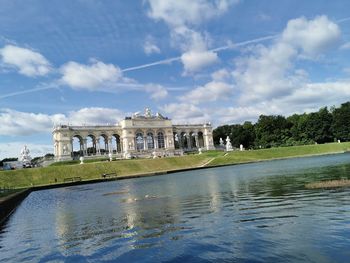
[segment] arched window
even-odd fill
[[[158,132],[158,148],[165,148],[164,135],[162,132]]]
[[[144,143],[143,134],[141,133],[137,133],[136,136],[136,144],[137,150],[143,150],[144,148]]]
[[[154,147],[154,143],[153,134],[149,132],[148,134],[147,132],[147,148],[149,149],[153,149]]]

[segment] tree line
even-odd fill
[[[324,143],[338,141],[350,141],[350,102],[346,102],[337,108],[333,106],[329,110],[326,106],[316,112],[291,115],[287,118],[281,115],[261,115],[255,125],[251,122],[247,121],[242,124],[225,125],[217,127],[213,132],[214,143],[218,144],[221,137],[224,141],[229,136],[233,147],[239,147],[241,143],[245,148],[252,149],[311,144],[318,143]]]

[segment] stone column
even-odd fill
[[[187,135],[186,137],[187,141],[187,148],[190,149],[191,149],[191,140],[190,136],[192,135],[188,134]]]
[[[96,139],[96,154],[99,155],[101,154],[100,149],[100,139]]]
[[[87,155],[87,139],[83,139],[84,146],[84,150],[83,151],[84,156]]]
[[[108,139],[108,152],[113,154],[113,151],[112,147],[113,149],[112,139],[110,139],[112,138]]]
[[[147,136],[145,137],[144,138],[144,150],[148,150]]]
[[[168,147],[168,136],[166,135],[164,135],[164,147],[167,151]]]
[[[198,133],[195,133],[194,140],[195,138],[195,144],[196,148],[199,148]]]
[[[73,157],[73,140],[72,138],[69,142],[68,148],[69,148],[70,155]]]
[[[158,149],[158,136],[155,136],[154,139],[154,149]]]
[[[85,155],[84,154],[84,142],[83,141],[79,141],[80,147],[79,156]]]
[[[119,136],[119,142],[120,152],[123,153],[124,146],[122,142],[122,140]],[[118,141],[116,141],[117,149],[117,153],[118,151]]]

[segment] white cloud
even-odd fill
[[[340,38],[341,32],[337,24],[331,21],[325,15],[319,16],[312,20],[308,20],[304,17],[296,19],[290,20],[287,25],[287,26],[282,35],[282,41],[283,41],[303,50],[306,55],[313,55],[318,54],[338,42]]]
[[[82,64],[75,62],[71,61],[63,65],[60,70],[62,75],[61,82],[75,89],[85,89],[93,91],[94,90],[102,90],[112,88],[119,81],[123,81],[122,73],[119,67],[115,66],[112,64],[106,64],[99,61],[95,61],[89,65]]]
[[[75,125],[90,124],[114,124],[126,116],[123,112],[117,109],[103,108],[94,107],[90,108],[83,108],[77,111],[72,111],[67,114],[55,114],[51,115],[39,113],[22,112],[9,109],[0,109],[0,117],[2,124],[0,127],[0,135],[11,136],[26,136],[34,134],[45,133],[50,132],[55,124],[67,124],[67,123]]]
[[[217,54],[211,51],[208,51],[208,46],[209,34],[203,34],[190,28],[196,26],[207,20],[220,15],[227,11],[230,6],[240,1],[236,0],[215,0],[217,1],[203,0],[192,1],[182,0],[175,1],[169,0],[148,0],[150,7],[148,15],[153,19],[158,20],[162,20],[170,27],[172,43],[174,47],[179,47],[183,52],[181,59],[185,69],[185,74],[197,71],[218,61]]]
[[[237,123],[247,120],[256,121],[261,114],[281,114],[287,116],[291,114],[315,111],[324,106],[340,105],[350,94],[350,81],[346,80],[342,81],[311,83],[307,71],[296,67],[298,59],[313,58],[323,55],[334,45],[339,41],[341,33],[337,25],[325,16],[320,16],[310,20],[302,18],[290,20],[281,35],[270,46],[256,45],[244,51],[250,55],[240,57],[235,60],[235,67],[232,74],[238,94],[236,98],[236,106],[232,107],[219,108],[212,110],[213,114],[212,118],[221,124],[226,123]],[[212,78],[217,81],[223,77],[225,82],[229,81],[231,76],[224,70],[212,74]],[[202,93],[198,92],[198,96]]]
[[[189,102],[195,104],[203,103],[211,101],[225,100],[230,97],[231,97],[233,92],[233,86],[223,82],[211,81],[205,85],[197,88],[191,91],[185,95],[180,98],[183,101]]]
[[[147,37],[144,44],[143,49],[144,47],[144,52],[148,55],[155,54],[153,53],[159,54],[161,51],[159,47],[155,44],[155,40],[150,36],[147,36]]]
[[[223,81],[228,80],[231,76],[230,72],[226,69],[225,68],[218,70],[212,73],[211,76],[214,81]]]
[[[70,111],[66,117],[67,122],[74,125],[83,125],[81,124],[92,125],[100,124],[102,125],[111,124],[115,124],[126,116],[124,112],[117,109],[107,108],[95,107],[91,107],[89,108],[83,108],[77,111]]]
[[[32,113],[22,112],[9,109],[0,109],[0,116],[1,122],[0,131],[0,135],[16,136],[18,135],[22,136],[29,135],[37,133],[48,132],[53,125],[55,121],[59,122],[59,121],[64,119],[64,115],[60,114],[50,115],[38,113],[39,114]]]
[[[17,46],[11,45],[7,45],[0,50],[0,55],[5,66],[12,67],[18,70],[20,74],[31,77],[39,76],[43,76],[47,74],[51,71],[51,66],[48,60],[44,56],[39,53],[26,48],[22,48]]]
[[[342,82],[312,83],[306,84],[302,87],[293,91],[291,94],[282,98],[272,98],[269,100],[265,100],[252,104],[241,105],[243,106],[219,108],[214,111],[212,118],[221,124],[234,123],[240,123],[247,120],[256,121],[261,114],[269,115],[274,114],[272,115],[280,114],[286,116],[296,113],[312,112],[317,111],[322,107],[327,106],[339,105],[345,102],[346,98],[350,96],[350,81],[344,81]]]
[[[193,1],[183,0],[179,0],[175,1],[171,0],[148,0],[150,6],[150,10],[148,14],[150,17],[156,20],[164,20],[168,24],[174,27],[181,26],[186,24],[190,24],[194,25],[202,22],[215,16],[219,16],[224,12],[228,10],[229,6],[240,1],[235,0],[218,0],[214,1],[202,0]]]
[[[216,53],[209,51],[190,51],[182,54],[181,59],[182,62],[184,66],[185,74],[193,72],[196,72],[203,68],[213,64],[217,62],[218,61],[218,57]]]
[[[169,115],[169,116],[173,121],[173,123],[185,124],[186,123],[202,123],[206,122],[210,120],[210,116],[202,109],[194,105],[187,103],[170,103],[172,104],[167,104],[159,108],[165,113],[163,114]]]
[[[155,100],[160,100],[166,98],[168,95],[168,91],[162,86],[158,84],[149,84],[145,85],[145,91],[151,94],[151,98]]]
[[[290,95],[294,90],[302,87],[308,82],[307,73],[302,70],[294,68],[294,63],[297,58],[301,56],[316,56],[324,52],[333,44],[337,42],[340,36],[340,31],[337,25],[324,16],[320,16],[308,21],[304,18],[300,18],[289,21],[286,28],[278,39],[269,47],[258,45],[254,47],[251,55],[247,57],[242,57],[236,60],[236,68],[233,73],[237,85],[241,91],[241,98],[242,102],[265,100],[265,99],[278,98]]]
[[[347,42],[343,44],[340,48],[342,50],[349,50],[350,48],[350,42]]]
[[[24,146],[24,145],[28,145],[27,146],[30,151],[30,155],[32,158],[36,157],[43,156],[48,153],[53,153],[53,145],[39,144],[34,144],[30,142],[26,141],[22,141],[18,142],[19,141],[16,142],[0,143],[0,160],[4,159],[5,158],[18,158],[20,157],[20,153]]]

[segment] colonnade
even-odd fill
[[[62,125],[55,127],[53,131],[54,147],[55,156],[57,161],[75,159],[81,156],[89,156],[109,154],[117,155],[120,158],[127,158],[127,156],[137,156],[144,157],[156,154],[159,156],[169,156],[177,154],[182,151],[189,151],[201,149],[206,150],[214,149],[212,134],[212,128],[210,124],[178,125],[172,125],[169,119],[154,117],[142,117],[137,118],[127,118],[121,122],[121,125],[109,126],[74,126]]]

